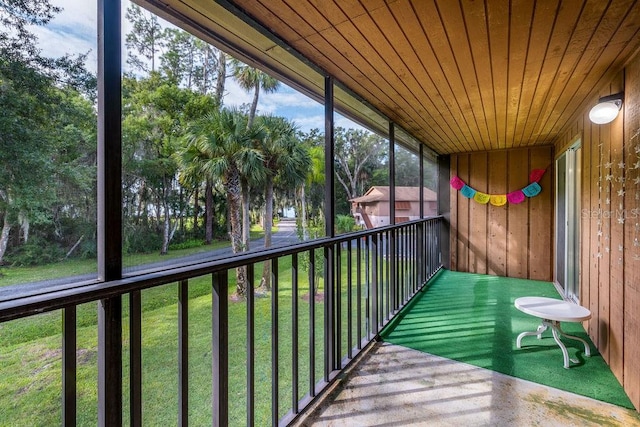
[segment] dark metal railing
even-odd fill
[[[32,316],[43,312],[62,309],[62,416],[64,425],[75,425],[77,420],[76,371],[76,309],[82,303],[101,301],[102,316],[122,312],[121,306],[113,310],[103,301],[120,301],[119,297],[128,295],[129,333],[128,387],[120,387],[115,396],[99,396],[116,402],[124,400],[122,388],[128,388],[128,418],[131,425],[143,425],[143,345],[142,298],[145,290],[177,282],[177,319],[178,355],[177,410],[178,424],[184,426],[189,424],[190,386],[189,333],[203,326],[194,324],[190,316],[189,282],[204,275],[211,276],[211,313],[212,425],[234,424],[246,419],[246,424],[263,423],[286,425],[293,421],[358,354],[377,337],[380,331],[441,267],[440,244],[441,217],[437,217],[278,248],[190,265],[109,282],[83,284],[42,294],[33,294],[0,303],[0,322]],[[271,260],[271,286],[269,309],[271,318],[267,330],[268,338],[257,334],[257,323],[266,320],[256,310],[257,304],[264,304],[250,291],[244,302],[230,303],[228,292],[235,268],[245,266],[248,285],[253,287],[256,264]],[[244,304],[245,328],[244,346],[230,347],[230,304]],[[263,396],[257,397],[256,374],[265,370],[269,371],[271,405],[262,405]],[[106,353],[122,358],[123,337],[107,335],[99,338],[99,346],[114,346]],[[230,366],[236,364],[244,359],[246,383],[238,386],[230,376]],[[111,365],[102,366],[106,376],[122,377],[122,359]],[[243,408],[238,408],[238,399],[230,397],[230,385],[244,390]],[[268,348],[270,358],[255,353]],[[308,302],[301,298],[306,289]],[[316,254],[323,254],[322,262],[316,258]],[[265,346],[261,343],[266,339],[271,342]]]

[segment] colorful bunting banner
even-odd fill
[[[450,181],[451,186],[455,189],[460,191],[463,196],[467,198],[472,199],[481,204],[485,204],[490,203],[495,206],[503,206],[508,202],[514,204],[522,203],[528,197],[533,197],[537,195],[542,191],[539,182],[547,169],[533,169],[529,175],[529,180],[530,184],[523,188],[506,194],[486,194],[478,191],[469,186],[461,179],[457,176],[453,176]]]

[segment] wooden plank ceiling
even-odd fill
[[[290,46],[436,152],[442,154],[549,144],[580,114],[601,96],[604,85],[620,71],[640,46],[640,1],[570,0],[440,0],[235,0],[230,2],[220,1],[227,9],[237,7],[235,15],[244,14],[274,34],[281,42],[263,49],[266,60],[273,56],[267,49]],[[217,18],[203,6],[203,0],[182,0],[177,3],[197,8],[213,22]]]

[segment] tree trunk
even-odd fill
[[[168,190],[169,186],[168,179],[164,178],[163,181],[162,202],[161,204],[163,212],[162,213],[163,229],[163,238],[162,247],[160,253],[162,255],[166,255],[168,252],[169,241],[170,227],[170,215],[169,204],[167,200],[169,191]],[[157,219],[160,220],[160,218]]]
[[[253,124],[257,109],[258,100],[259,98],[260,84],[261,83],[257,82],[254,88],[254,94],[249,114],[248,122],[247,127],[250,128]]]
[[[248,251],[250,248],[250,211],[249,213],[250,205],[249,200],[250,196],[250,192],[248,183],[245,179],[241,179],[242,208],[242,251]]]
[[[218,106],[222,106],[222,99],[224,95],[225,84],[226,78],[226,54],[220,50],[218,58],[218,68],[216,84],[215,99]]]
[[[196,235],[199,228],[198,222],[199,220],[199,212],[198,214],[199,208],[199,185],[195,187],[194,198],[194,209],[193,222],[194,220],[193,226],[193,230]]]
[[[168,252],[170,228],[170,215],[167,203],[165,202],[163,205],[164,210],[163,221],[163,240],[162,247],[160,253],[162,255],[166,255]]]
[[[20,227],[22,231],[23,243],[28,243],[30,233],[30,222],[28,217],[22,212],[18,215],[18,216]]]
[[[300,190],[301,208],[301,223],[303,240],[305,241],[309,240],[308,220],[307,219],[306,194],[305,190],[306,184],[302,183]]]
[[[207,178],[205,189],[205,245],[211,245],[213,238],[213,221],[214,217],[213,206],[213,186],[210,180]]]
[[[232,171],[227,176],[226,184],[227,190],[227,197],[229,209],[231,229],[230,236],[233,253],[236,254],[242,251],[241,215],[241,204],[242,200],[240,179],[238,171]],[[236,293],[237,297],[246,297],[247,290],[246,273],[246,267],[238,267],[236,270]]]
[[[179,195],[179,202],[180,210],[179,221],[178,220],[180,232],[184,234],[184,204],[185,206],[184,197],[184,190],[182,186],[180,186]]]
[[[264,230],[265,233],[264,238],[264,245],[265,249],[271,247],[272,239],[273,213],[273,181],[271,177],[268,176],[265,188],[265,207]],[[263,269],[261,283],[261,287],[267,291],[271,290],[271,260],[266,260],[263,264]]]
[[[8,214],[9,213],[5,212],[2,230],[0,232],[0,264],[2,264],[3,260],[8,244],[9,237],[11,226],[8,219]]]

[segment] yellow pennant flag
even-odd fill
[[[490,203],[495,206],[502,206],[506,204],[507,200],[507,199],[506,195],[491,195],[490,198]]]
[[[490,198],[490,195],[477,191],[473,198],[474,198],[475,201],[481,204],[485,204],[489,202]]]

